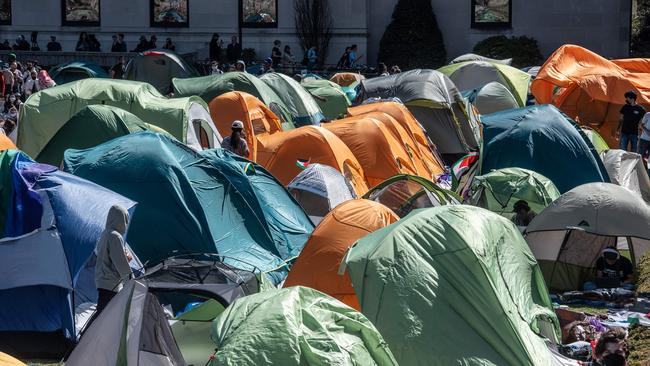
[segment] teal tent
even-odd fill
[[[288,192],[262,167],[238,158],[223,150],[206,151],[198,153],[168,136],[148,132],[142,132],[121,137],[88,150],[66,150],[64,166],[67,171],[111,189],[139,202],[138,210],[130,224],[127,239],[142,261],[163,259],[175,251],[181,253],[218,253],[239,266],[244,263],[263,272],[275,271],[270,278],[277,284],[286,274],[285,263],[298,255],[313,229],[313,224]]]
[[[250,73],[238,72],[230,72],[220,75],[211,75],[202,77],[190,78],[174,78],[172,81],[175,96],[180,97],[199,96],[207,103],[209,103],[216,97],[231,91],[239,91],[248,93],[258,98],[278,116],[282,122],[283,130],[295,128],[294,119],[281,97],[270,87],[260,79]]]
[[[560,328],[538,264],[518,230],[509,220],[483,209],[469,206],[451,205],[418,210],[394,224],[374,232],[359,240],[348,252],[346,264],[363,313],[373,322],[386,341],[400,365],[435,365],[493,366],[554,365],[552,353],[547,347],[546,340],[557,341],[560,335]]]
[[[531,170],[550,179],[562,193],[582,184],[593,182],[609,182],[608,174],[596,150],[580,128],[570,119],[551,104],[510,110],[488,115],[482,117],[483,133],[483,146],[481,150],[481,175],[494,170],[504,168],[517,167]]]
[[[214,359],[207,365],[220,366],[246,366],[269,365],[295,366],[366,365],[392,366],[397,364],[386,343],[371,322],[362,314],[333,298],[316,290],[304,287],[297,286],[278,290],[271,290],[238,299],[213,322],[213,339],[216,343],[216,351]]]
[[[261,76],[261,80],[271,87],[283,101],[292,115],[294,119],[296,127],[308,125],[319,125],[324,118],[323,113],[311,94],[295,80],[283,74],[277,73],[268,73]]]
[[[58,85],[88,78],[110,78],[109,74],[100,66],[94,63],[85,61],[73,61],[56,66],[49,71],[50,76]]]

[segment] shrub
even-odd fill
[[[472,52],[487,57],[498,59],[502,59],[513,58],[512,65],[519,68],[523,67],[539,65],[542,63],[543,59],[538,47],[537,41],[533,38],[525,36],[514,36],[509,38],[505,36],[501,35],[487,38],[477,43]]]
[[[418,68],[438,68],[446,63],[446,51],[442,35],[437,23],[430,0],[401,0],[396,4],[392,17],[392,21],[388,26],[380,42],[379,57],[379,62],[384,62],[390,67],[398,64],[402,70]]]

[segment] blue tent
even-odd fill
[[[76,303],[96,300],[96,289],[94,283],[94,247],[105,226],[106,216],[111,206],[117,204],[133,210],[135,202],[88,181],[62,172],[51,166],[36,163],[20,151],[8,150],[0,154],[2,181],[2,191],[1,198],[6,209],[3,236],[0,240],[0,266],[2,273],[0,280],[0,350],[24,357],[43,357],[58,356],[66,351],[66,345],[75,341],[77,336],[74,317]]]
[[[163,259],[174,253],[219,253],[235,267],[273,273],[269,277],[277,284],[287,275],[286,263],[298,255],[313,230],[313,225],[302,209],[281,184],[260,166],[236,157],[222,150],[197,152],[170,137],[150,132],[142,132],[118,138],[91,149],[65,151],[64,166],[67,171],[90,180],[138,201],[138,210],[134,216],[128,232],[129,242],[142,261],[154,261]]]
[[[55,67],[50,70],[50,76],[58,85],[88,78],[109,78],[109,74],[100,66],[94,63],[85,61],[74,61],[55,66]]]
[[[483,143],[481,161],[481,174],[487,174],[493,170],[514,167],[528,169],[547,177],[553,182],[562,194],[575,187],[586,183],[597,182],[609,182],[609,177],[605,168],[594,147],[578,126],[569,118],[552,105],[542,105],[504,111],[488,115],[482,117],[483,131]]]

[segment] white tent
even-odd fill
[[[628,189],[644,199],[645,202],[650,203],[650,179],[643,163],[642,156],[636,153],[628,152],[623,150],[616,149],[604,151],[600,154],[611,181],[613,183]]]
[[[512,61],[512,58],[499,60],[486,57],[471,53],[469,53],[457,57],[449,63],[453,64],[471,61],[485,61],[490,62],[501,63],[507,65],[511,65]]]
[[[487,84],[468,92],[464,92],[461,94],[469,99],[470,103],[475,106],[479,113],[485,115],[509,109],[520,108],[515,98],[507,87],[498,82],[491,82]]]

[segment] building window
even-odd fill
[[[471,28],[510,28],[512,24],[512,0],[471,0]]]
[[[244,28],[276,28],[278,25],[278,5],[277,0],[240,0],[239,14],[240,22],[240,26]]]

